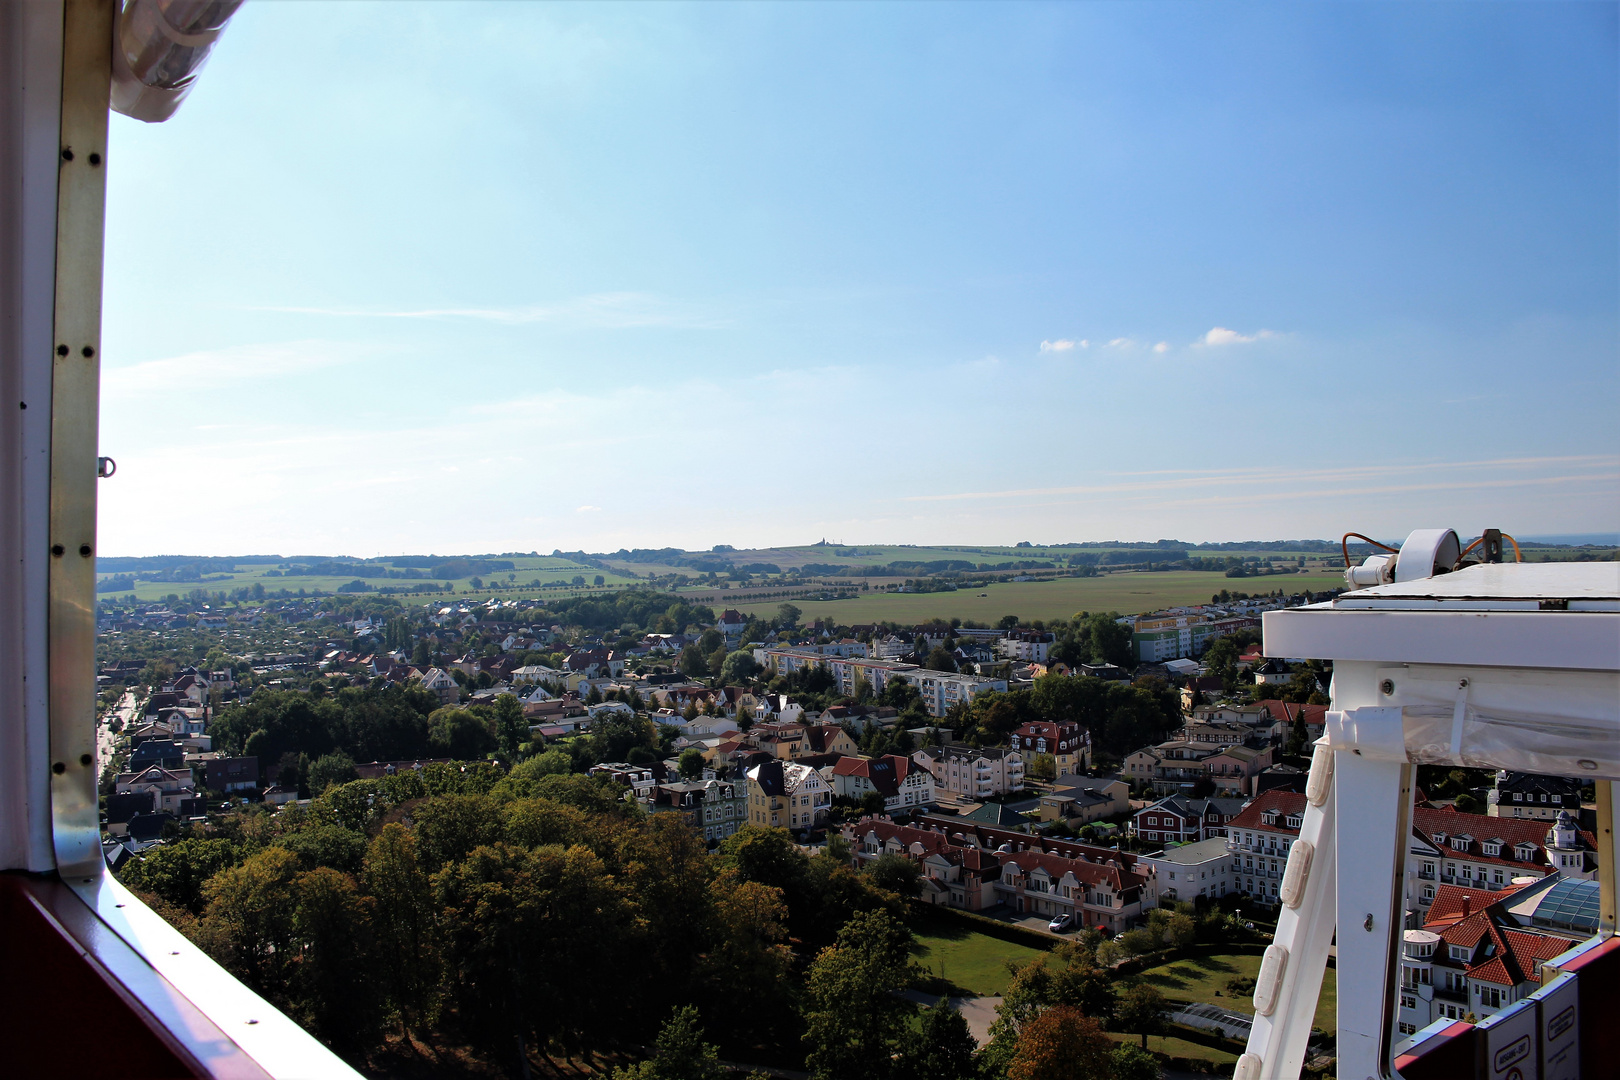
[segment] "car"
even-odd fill
[[[1048,927],[1049,931],[1055,933],[1060,933],[1072,929],[1074,925],[1074,920],[1072,915],[1068,914],[1061,914],[1056,916],[1049,922]]]

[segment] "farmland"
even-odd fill
[[[1068,618],[1081,611],[1115,611],[1129,615],[1171,606],[1208,603],[1211,595],[1225,589],[1259,593],[1281,588],[1289,592],[1323,591],[1344,586],[1340,572],[1318,572],[1232,580],[1219,573],[1190,571],[1112,573],[1090,578],[1068,577],[1044,581],[998,583],[981,588],[935,593],[868,593],[850,599],[827,601],[793,599],[806,620],[824,619],[843,625],[889,621],[914,624],[938,618],[959,618],[993,625],[1004,615],[1017,615],[1025,620]],[[774,614],[781,600],[741,604],[711,590],[695,591],[746,614]]]

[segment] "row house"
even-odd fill
[[[995,847],[978,842],[972,834],[897,825],[886,819],[869,817],[843,827],[857,867],[889,853],[913,859],[921,870],[921,898],[927,902],[974,911],[998,907],[1049,918],[1068,914],[1082,925],[1120,932],[1141,919],[1145,911],[1158,902],[1151,878],[1114,862],[1098,862],[1066,856],[1025,843],[1015,847],[1010,839]]]
[[[746,772],[748,800],[748,823],[769,828],[783,828],[795,831],[809,831],[823,822],[831,808],[832,787],[817,770],[805,764],[772,760],[755,765]]]
[[[1515,878],[1539,878],[1556,872],[1571,878],[1592,878],[1596,867],[1596,843],[1591,835],[1580,830],[1567,811],[1550,829],[1544,821],[1492,817],[1421,806],[1415,807],[1407,857],[1407,902],[1414,911],[1426,913],[1442,886],[1452,884],[1492,893],[1512,888]],[[1242,860],[1243,890],[1262,902],[1274,905],[1289,849],[1298,835],[1306,803],[1304,794],[1284,791],[1265,791],[1227,824],[1229,848]]]
[[[1507,910],[1508,902],[1520,898],[1510,893],[1474,894],[1453,886],[1443,886],[1424,927],[1403,932],[1398,1032],[1409,1036],[1437,1020],[1488,1016],[1503,1011],[1541,988],[1541,965],[1578,944],[1575,939],[1521,928]]]
[[[1010,743],[1013,749],[1019,751],[1027,758],[1035,754],[1050,754],[1054,757],[1058,776],[1081,772],[1089,768],[1091,757],[1091,742],[1089,733],[1076,722],[1031,721],[1022,725],[1011,734]]]
[[[1009,748],[975,748],[960,744],[948,744],[941,747],[927,747],[912,753],[913,760],[932,773],[936,786],[964,798],[979,800],[1023,789],[1024,761],[1019,752]]]
[[[822,770],[823,776],[832,783],[835,795],[860,801],[869,793],[875,791],[882,795],[886,814],[908,813],[930,807],[935,799],[935,784],[932,772],[904,755],[885,755],[879,758],[846,756]]]
[[[1194,798],[1177,794],[1162,799],[1136,812],[1130,822],[1130,832],[1147,842],[1187,844],[1227,835],[1227,824],[1239,814],[1246,804],[1242,798]]]
[[[701,833],[706,841],[719,842],[730,836],[748,822],[748,802],[746,786],[729,781],[710,779],[702,781],[657,784],[654,789],[650,809],[654,812],[673,812],[683,814],[691,825]]]

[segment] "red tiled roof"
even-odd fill
[[[1289,815],[1303,814],[1306,804],[1306,797],[1300,793],[1272,790],[1263,793],[1227,824],[1228,830],[1255,829],[1297,835],[1299,828],[1290,828],[1285,824]],[[1276,824],[1266,824],[1261,815],[1270,810],[1279,811]]]

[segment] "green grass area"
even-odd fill
[[[1025,963],[1048,954],[1038,949],[992,937],[944,919],[918,920],[913,928],[915,936],[914,957],[928,973],[960,988],[961,992],[984,996],[1001,995],[1010,978],[1007,962]]]
[[[993,625],[1004,615],[1016,615],[1027,620],[1069,618],[1081,611],[1117,611],[1125,615],[1146,612],[1165,607],[1206,603],[1223,589],[1254,594],[1282,588],[1288,592],[1321,591],[1344,586],[1341,572],[1316,572],[1234,580],[1214,571],[1114,572],[1091,578],[1059,578],[1047,581],[1001,583],[978,588],[936,593],[871,593],[844,600],[819,601],[795,598],[792,602],[803,610],[805,620],[828,619],[845,625],[889,621],[912,623],[957,617]],[[715,602],[751,614],[775,614],[780,599],[749,604],[726,600],[721,592]]]
[[[1255,946],[1252,951],[1221,953],[1182,959],[1147,969],[1135,977],[1157,987],[1172,1001],[1209,1003],[1225,1009],[1252,1015],[1253,1007],[1250,993],[1231,993],[1225,984],[1234,977],[1256,978],[1261,962],[1261,947]],[[1314,1021],[1316,1028],[1330,1032],[1336,1030],[1336,971],[1330,967],[1325,973]]]
[[[1173,1036],[1149,1036],[1147,1040],[1148,1049],[1152,1052],[1178,1058],[1210,1061],[1219,1065],[1230,1066],[1236,1063],[1238,1056],[1237,1052],[1208,1046]],[[1126,1033],[1106,1032],[1107,1037],[1118,1043],[1128,1042],[1140,1046],[1141,1036]]]
[[[520,556],[503,559],[514,564],[514,569],[483,574],[480,579],[485,586],[495,585],[500,588],[472,590],[471,575],[451,580],[391,578],[362,578],[374,591],[388,587],[406,591],[417,585],[431,585],[444,591],[434,593],[395,592],[394,598],[406,603],[428,603],[456,596],[517,598],[569,596],[594,589],[594,576],[603,575],[605,587],[624,587],[645,583],[621,574],[586,566],[565,558],[545,556]],[[209,572],[197,581],[138,581],[134,588],[98,594],[105,597],[126,597],[132,592],[142,601],[158,601],[171,594],[184,596],[195,589],[227,593],[261,584],[272,595],[280,590],[335,593],[338,587],[356,580],[356,575],[297,575],[280,569],[288,563],[237,560],[231,573]],[[98,581],[123,574],[104,570],[98,572]],[[576,575],[584,578],[586,585],[583,590],[570,584]]]

